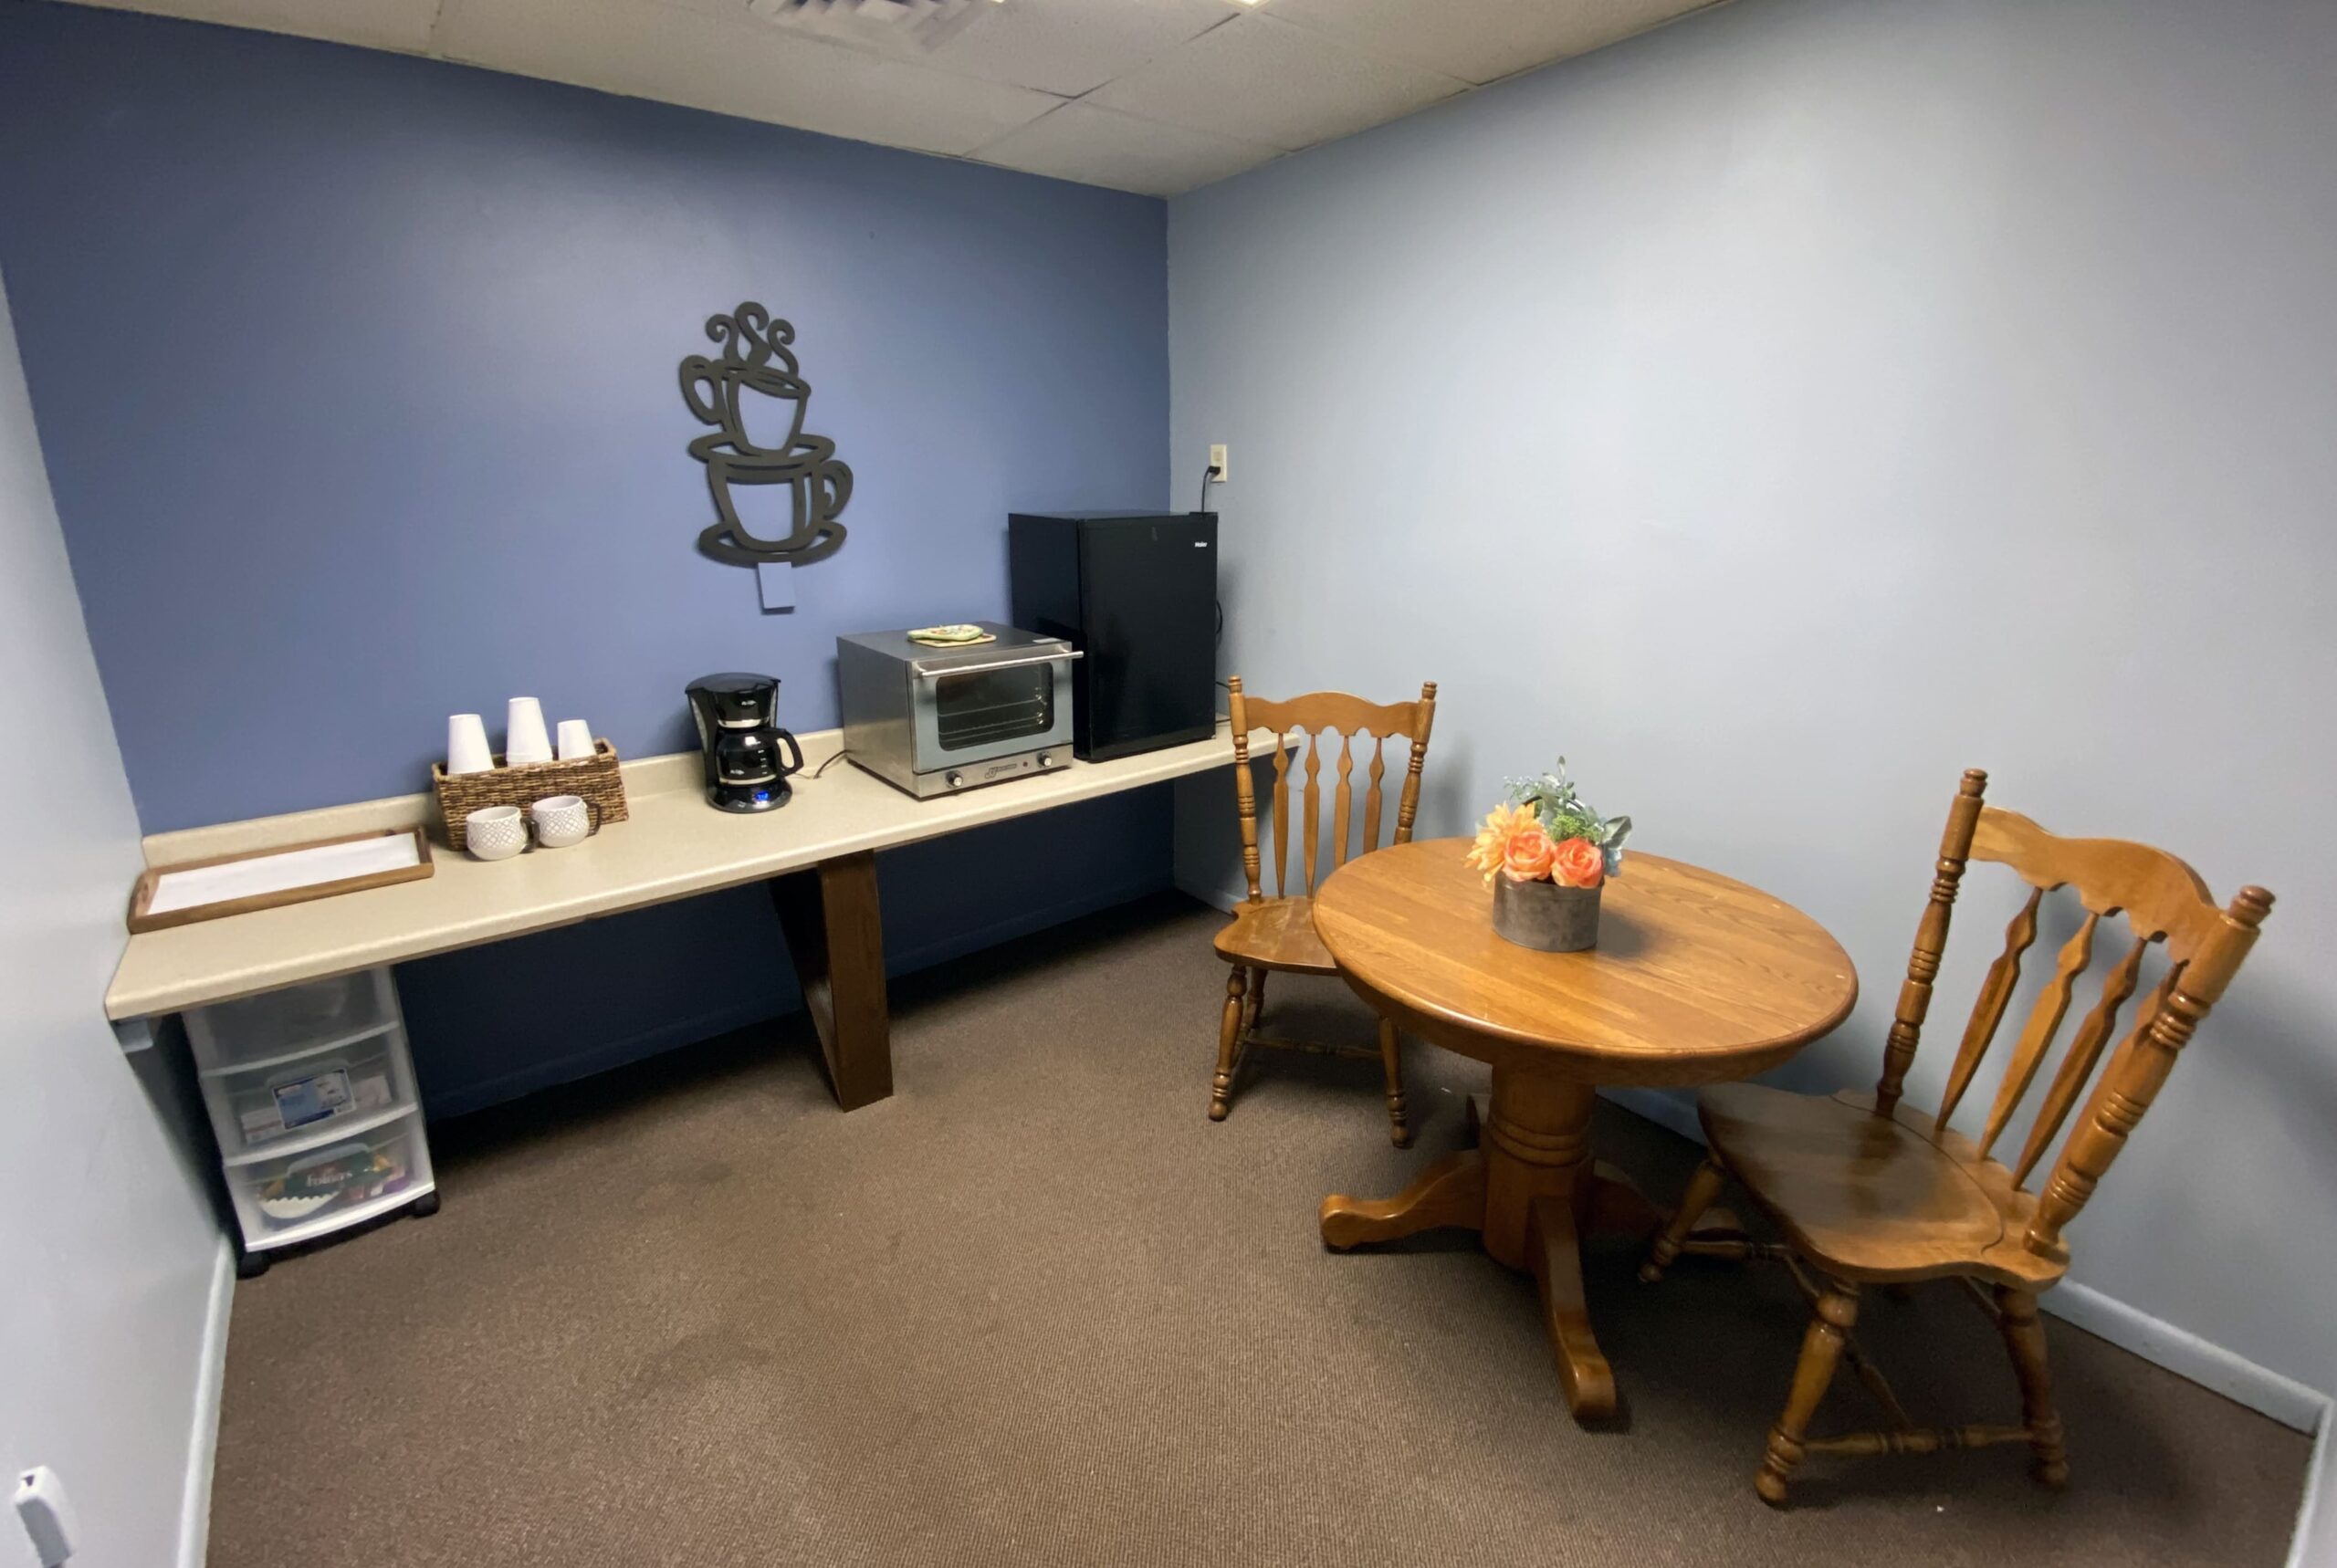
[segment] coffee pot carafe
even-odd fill
[[[748,812],[773,810],[786,803],[792,791],[785,779],[804,767],[800,746],[793,735],[774,723],[779,679],[748,673],[728,673],[702,677],[686,688],[703,753],[705,784],[710,804],[724,810]]]

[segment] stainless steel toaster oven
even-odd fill
[[[837,639],[837,673],[844,747],[854,763],[910,794],[927,798],[1063,768],[1071,762],[1073,664],[1082,654],[1066,641],[991,623],[979,623],[994,640],[978,644],[940,647],[916,643],[903,632],[864,632]]]

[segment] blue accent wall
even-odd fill
[[[801,1005],[767,893],[759,884],[406,964],[398,972],[420,1079],[433,1115],[456,1114],[794,1010]],[[946,836],[878,856],[888,968],[905,973],[1166,888],[1173,806],[1168,786],[1156,786]]]
[[[582,716],[630,757],[692,745],[681,689],[696,674],[741,667],[782,676],[781,718],[798,730],[833,725],[833,638],[843,632],[1006,615],[1004,521],[1010,509],[1165,506],[1169,498],[1164,204],[1147,199],[426,60],[110,11],[0,0],[0,257],[60,518],[140,819],[148,832],[422,789],[450,711],[499,716],[509,694],[540,695],[550,718]],[[794,1006],[768,904],[751,890],[405,967],[402,977],[433,1109],[463,1107]],[[811,398],[807,429],[833,437],[856,476],[841,553],[795,574],[796,609],[763,613],[752,573],[695,552],[711,511],[676,373],[709,316],[751,298],[792,321]],[[896,963],[954,952],[1168,883],[1169,813],[1158,791],[888,856],[883,869]]]
[[[148,832],[424,789],[449,712],[482,711],[497,731],[508,695],[539,695],[550,717],[583,716],[628,756],[689,745],[681,688],[698,674],[744,667],[784,677],[782,716],[797,729],[832,726],[836,633],[1005,614],[1008,511],[1168,503],[1165,206],[1148,199],[407,57],[73,6],[0,0],[0,252],[45,454],[138,809]],[[763,614],[751,571],[697,555],[694,538],[713,518],[676,364],[707,347],[702,322],[749,298],[791,320],[812,394],[807,428],[833,438],[856,479],[841,553],[797,573],[798,609]]]

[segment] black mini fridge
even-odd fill
[[[1215,730],[1216,515],[1104,511],[1074,514],[1011,514],[1009,529],[1011,622],[1018,628],[1070,640],[1084,655],[1074,665],[1074,756],[1097,762],[1210,737]]]

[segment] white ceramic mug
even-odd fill
[[[595,755],[595,743],[589,725],[582,719],[561,720],[558,727],[558,758],[563,761],[587,759]]]
[[[457,714],[449,716],[446,755],[446,771],[450,776],[491,770],[494,763],[482,716],[477,714]]]
[[[532,696],[509,698],[507,709],[506,761],[512,767],[552,761],[554,756],[540,702]]]
[[[521,852],[528,845],[528,825],[518,807],[496,805],[471,812],[465,819],[466,851],[477,859],[491,862],[509,858]]]
[[[593,831],[597,811],[592,803],[576,795],[561,795],[537,800],[530,809],[537,842],[544,848],[568,847],[582,841]]]

